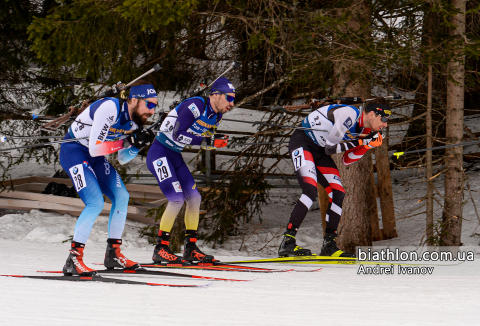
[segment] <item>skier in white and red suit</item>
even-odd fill
[[[330,155],[344,152],[342,161],[344,165],[349,165],[361,159],[368,150],[382,145],[383,137],[380,132],[387,125],[391,112],[389,106],[383,103],[369,103],[363,112],[353,106],[336,104],[324,106],[310,113],[302,122],[302,127],[317,130],[304,130],[298,129],[293,133],[289,143],[289,150],[294,166],[296,175],[302,189],[302,194],[292,211],[283,239],[278,252],[279,256],[305,256],[312,255],[311,251],[297,246],[295,238],[297,231],[313,202],[317,197],[317,182],[321,184],[327,192],[330,198],[326,216],[326,227],[323,244],[320,255],[338,257],[354,257],[353,254],[345,253],[337,247],[336,242],[337,229],[342,212],[342,205],[345,193],[337,167]],[[369,134],[364,139],[358,139],[359,134]]]

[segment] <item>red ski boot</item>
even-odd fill
[[[73,275],[92,276],[98,273],[96,270],[88,268],[83,262],[83,251],[86,244],[79,243],[72,240],[71,246],[70,253],[63,268],[63,274],[69,276]]]
[[[121,252],[120,247],[122,243],[122,239],[113,239],[109,238],[107,241],[107,245],[104,263],[104,266],[108,269],[118,268],[131,269],[135,269],[138,267],[138,263],[130,260],[124,256]]]

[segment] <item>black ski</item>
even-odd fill
[[[200,285],[187,285],[167,284],[143,282],[127,280],[111,278],[107,278],[100,276],[45,276],[18,275],[6,275],[0,274],[0,276],[22,278],[28,278],[48,280],[70,281],[81,282],[101,282],[108,283],[129,284],[140,285],[157,286],[180,287],[203,287],[213,284],[209,283]]]
[[[189,278],[210,280],[221,281],[235,281],[239,282],[248,281],[253,281],[251,280],[245,280],[231,279],[211,277],[195,275],[185,274],[172,272],[160,271],[155,271],[143,269],[137,269],[133,270],[125,269],[107,269],[105,270],[97,270],[97,273],[102,274],[113,274],[136,275],[140,275],[138,274],[147,275],[165,276],[176,277]],[[64,273],[61,271],[37,271],[43,273]]]
[[[145,263],[138,264],[144,268],[168,268],[187,269],[191,269],[210,270],[217,271],[240,272],[265,273],[284,272],[290,272],[295,269],[288,269],[284,270],[276,269],[254,268],[250,268],[245,266],[235,266],[235,267],[227,265],[208,265],[210,266],[191,264],[186,265],[182,264],[161,264],[151,262],[153,263]]]

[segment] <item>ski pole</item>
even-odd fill
[[[415,150],[403,152],[396,152],[392,154],[398,159],[401,156],[407,154],[415,153],[419,153],[433,150],[442,149],[460,146],[467,146],[471,145],[478,144],[480,143],[480,139],[475,141],[463,142],[462,143],[447,145],[434,147],[426,149]]]
[[[28,148],[41,147],[57,144],[65,143],[80,140],[89,138],[87,137],[83,137],[81,138],[75,138],[63,140],[48,142],[50,143],[43,143],[28,145],[23,146],[0,149],[0,152],[8,151],[13,150]]]

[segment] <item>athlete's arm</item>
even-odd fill
[[[340,143],[343,139],[347,131],[355,124],[357,115],[353,108],[347,107],[343,107],[335,110],[334,115],[335,121],[333,126],[326,140],[325,145],[325,154],[330,155],[337,153],[341,153],[354,148],[360,145],[360,143],[357,139],[349,142]]]
[[[103,156],[110,154],[124,148],[123,145],[123,140],[119,140],[111,142],[105,142],[110,126],[113,125],[117,118],[117,108],[114,102],[109,99],[100,105],[93,114],[93,121],[89,138],[89,152],[92,157]]]
[[[347,166],[360,160],[363,156],[369,149],[368,147],[364,146],[364,142],[362,141],[360,145],[352,149],[347,150],[344,154],[342,158],[343,164]],[[368,134],[372,131],[368,128],[366,128],[362,130],[362,134]]]
[[[129,162],[136,157],[139,151],[136,147],[132,146],[129,148],[124,148],[119,150],[117,159],[120,164],[123,165]]]
[[[172,132],[172,136],[173,140],[186,145],[201,145],[203,137],[194,135],[186,131],[193,125],[193,124],[197,118],[203,114],[205,105],[202,100],[198,99],[194,99],[183,102],[177,109],[177,118]]]
[[[368,150],[365,146],[359,146],[354,148],[353,148],[346,151],[343,156],[342,159],[344,165],[347,166],[360,160],[363,156]]]

